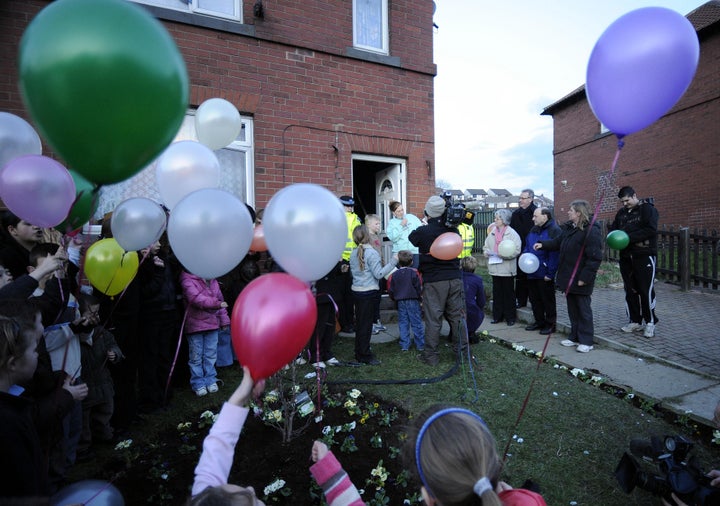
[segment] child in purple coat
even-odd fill
[[[224,300],[216,279],[206,280],[188,272],[182,271],[180,278],[187,309],[184,332],[187,337],[189,350],[190,384],[197,396],[204,396],[218,391],[217,376],[215,365],[217,357],[218,333],[221,328],[229,326],[230,320],[226,309],[228,305]]]

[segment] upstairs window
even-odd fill
[[[174,10],[207,15],[237,21],[242,23],[242,0],[132,0],[136,2]]]
[[[353,45],[357,48],[385,54],[389,54],[388,33],[388,0],[353,0]]]

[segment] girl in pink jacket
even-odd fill
[[[197,396],[204,396],[218,391],[216,368],[217,349],[219,329],[229,326],[230,320],[227,311],[228,304],[224,300],[216,279],[206,280],[188,272],[182,271],[180,278],[186,305],[187,313],[184,326],[184,332],[187,337],[189,349],[190,384]]]

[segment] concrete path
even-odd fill
[[[695,291],[683,292],[673,285],[659,284],[657,288],[657,316],[659,320],[654,338],[646,339],[640,333],[626,334],[619,329],[626,323],[623,287],[613,287],[595,290],[592,300],[595,328],[595,346],[592,352],[584,354],[559,344],[569,330],[569,323],[564,296],[558,294],[558,333],[551,336],[546,355],[570,367],[591,370],[606,379],[608,383],[631,390],[642,398],[653,399],[666,409],[679,414],[687,414],[690,418],[707,425],[712,425],[713,411],[720,399],[720,339],[717,332],[720,327],[720,295]],[[536,331],[524,331],[525,326],[533,321],[531,308],[519,308],[517,324],[509,328],[505,323],[492,325],[488,316],[480,329],[499,339],[541,351],[546,339]],[[392,314],[386,316],[388,330],[373,337],[373,342],[385,342],[399,338],[398,329]]]

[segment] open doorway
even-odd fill
[[[383,258],[390,258],[392,247],[384,232],[392,216],[389,210],[389,203],[395,199],[406,206],[406,159],[399,158],[354,154],[352,158],[353,191],[356,204],[355,211],[362,221],[367,214],[373,213],[379,216],[382,224]]]

